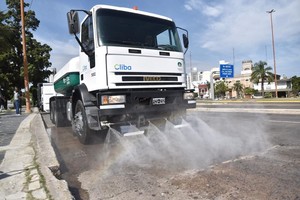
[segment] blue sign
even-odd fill
[[[226,64],[221,64],[220,67],[220,78],[233,78],[234,76],[234,65]]]

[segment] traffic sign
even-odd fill
[[[234,65],[226,64],[221,64],[220,67],[220,78],[233,78],[234,76]]]

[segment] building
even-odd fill
[[[243,88],[248,88],[246,87],[252,88],[257,91],[258,94],[261,94],[261,83],[256,84],[250,81],[251,77],[253,66],[252,60],[244,60],[246,61],[242,61],[242,70],[240,75],[235,75],[235,77],[233,78],[226,78],[225,81],[226,82],[229,89],[227,97],[230,98],[237,98],[237,96],[236,92],[233,88],[236,82],[240,82],[243,86]],[[287,97],[291,94],[292,88],[291,79],[287,79],[284,75],[282,79],[280,79],[280,75],[277,75],[277,85],[278,97]],[[270,82],[272,83],[265,82],[264,85],[264,92],[266,93],[270,93],[272,97],[275,97],[275,82]]]
[[[242,63],[242,69],[240,74],[235,74],[234,78],[220,78],[220,67],[215,67],[208,71],[200,71],[196,68],[192,69],[190,75],[189,73],[187,77],[188,83],[189,88],[195,89],[195,93],[197,93],[200,98],[210,98],[214,97],[214,92],[209,88],[212,88],[212,84],[218,81],[224,81],[228,87],[228,91],[226,94],[226,98],[238,98],[237,93],[234,89],[234,84],[238,82],[242,84],[243,88],[247,88],[248,87],[256,90],[258,94],[261,94],[261,83],[256,84],[251,81],[251,76],[253,68],[253,64],[252,60],[243,60]],[[284,77],[280,80],[280,75],[277,75],[277,85],[278,97],[289,97],[292,91],[292,86],[291,79]],[[275,97],[275,83],[273,82],[269,83],[265,82],[264,85],[264,89],[265,93],[271,93],[272,97]],[[223,64],[230,64],[222,60],[218,63]],[[242,97],[245,97],[245,94],[242,94]]]
[[[249,87],[249,88],[253,88],[253,84],[250,80],[253,67],[253,65],[252,60],[244,60],[246,61],[242,61],[242,67],[241,74],[235,75],[234,78],[226,78],[225,81],[229,89],[228,93],[226,94],[227,98],[237,98],[237,94],[235,90],[233,89],[234,85],[234,84],[238,82],[242,84],[244,88]]]
[[[289,97],[292,93],[292,84],[291,79],[284,78],[277,81],[277,93],[279,98],[284,97]],[[273,97],[277,96],[275,94],[276,91],[275,86],[275,82],[270,82],[272,83],[265,82],[264,85],[264,91],[266,95],[266,93],[270,93],[272,94],[272,98]],[[254,84],[254,89],[261,93],[261,83],[257,83],[259,84]]]
[[[220,73],[219,68],[215,67],[216,68],[213,68],[209,71],[198,71],[198,69],[196,68],[192,68],[191,73],[190,72],[187,76],[187,84],[189,89],[193,89],[196,91],[194,91],[198,96],[200,98],[211,98],[211,93],[210,89],[213,82],[214,83],[219,80],[220,80]]]

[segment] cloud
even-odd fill
[[[202,6],[202,2],[198,0],[189,0],[185,3],[184,7],[188,10],[190,11],[195,10],[201,10]]]
[[[52,67],[57,69],[58,70],[64,66],[71,58],[78,56],[78,45],[74,38],[69,39],[65,41],[53,39],[51,40],[45,38],[39,35],[35,34],[35,37],[39,42],[47,44],[52,48],[50,62],[52,63]]]
[[[211,17],[217,17],[221,15],[223,11],[223,10],[222,6],[219,5],[215,6],[206,4],[200,0],[188,0],[184,5],[185,9],[189,11],[195,10],[200,11],[203,15]]]
[[[195,33],[197,36],[197,40],[201,47],[213,51],[221,51],[221,46],[238,46],[244,49],[254,49],[260,45],[264,45],[270,41],[271,36],[270,19],[266,11],[273,8],[278,9],[273,15],[273,23],[277,42],[286,41],[299,40],[300,28],[300,16],[297,8],[300,8],[300,2],[296,0],[287,2],[283,0],[271,3],[267,0],[255,0],[246,5],[244,1],[223,1],[216,6],[210,6],[199,0],[188,0],[184,6],[188,10],[201,10],[201,14],[212,17],[207,22],[201,32]],[[203,20],[203,17],[198,19]]]
[[[214,6],[216,7],[205,5],[203,8],[203,14],[208,15],[206,16],[216,17],[220,16],[222,14],[223,10],[221,6]]]
[[[218,1],[190,0],[185,0],[184,8],[193,16],[193,24],[191,24],[191,51],[199,55],[194,57],[193,63],[218,63],[218,59],[233,60],[233,48],[235,52],[235,60],[240,65],[241,61],[245,59],[250,59],[254,62],[261,60],[267,60],[271,66],[273,62],[272,47],[272,40],[270,20],[270,16],[266,11],[273,9],[277,10],[273,15],[273,22],[276,52],[276,57],[277,69],[279,73],[291,75],[296,74],[300,75],[299,62],[300,37],[300,16],[299,11],[300,5],[300,1],[296,0],[287,1],[283,0],[272,1],[270,0],[254,0],[250,2],[226,0]],[[196,23],[200,27],[194,27]]]
[[[50,45],[54,48],[52,49],[54,49],[51,55],[51,57],[50,61],[52,62],[52,67],[54,67],[58,69],[62,68],[71,58],[78,56],[78,45],[74,39],[68,41],[65,43],[66,42],[57,41],[53,41],[56,42]]]

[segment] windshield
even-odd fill
[[[159,50],[176,51],[181,52],[182,48],[174,22],[167,20],[152,17],[131,13],[126,12],[107,9],[99,9],[97,12],[97,31],[99,43],[100,45],[117,46],[126,46],[140,48],[161,49]]]

